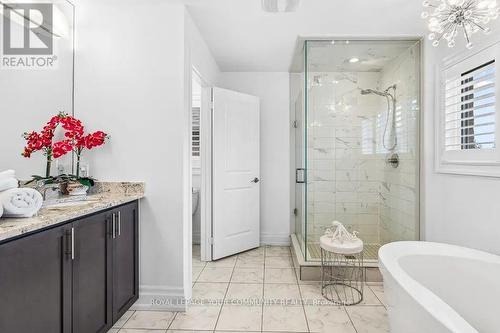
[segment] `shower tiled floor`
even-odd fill
[[[364,260],[378,260],[378,251],[382,245],[378,244],[365,244],[364,246],[364,250],[363,254]],[[309,260],[315,260],[320,261],[321,259],[321,252],[320,247],[318,243],[311,243],[313,244],[308,244],[308,256]]]
[[[389,332],[382,284],[371,284],[365,287],[365,298],[361,305],[348,307],[338,306],[327,301],[321,296],[320,285],[315,282],[303,282],[298,280],[294,271],[289,247],[263,247],[210,263],[201,262],[199,258],[199,247],[193,247],[193,299],[194,303],[184,312],[152,311],[128,311],[110,332],[116,333],[177,332],[283,332],[374,333]]]

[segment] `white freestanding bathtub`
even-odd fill
[[[395,242],[383,246],[379,251],[380,270],[382,271],[391,332],[397,333],[500,333],[500,257],[480,251],[446,244],[423,242]]]

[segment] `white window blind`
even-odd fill
[[[456,72],[451,77],[447,77],[445,82],[444,105],[445,112],[443,129],[444,145],[445,151],[475,150],[480,150],[495,149],[496,145],[496,96],[496,67],[495,60],[493,59],[471,68],[462,68],[460,72]]]
[[[193,107],[192,110],[192,156],[198,158],[200,157],[200,107]]]

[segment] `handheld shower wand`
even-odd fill
[[[387,113],[386,122],[383,135],[382,142],[384,148],[392,152],[396,149],[398,144],[397,140],[396,129],[396,89],[397,87],[395,83],[383,91],[379,91],[372,89],[362,89],[360,94],[365,95],[374,94],[386,98],[387,102]],[[389,122],[389,118],[391,115],[391,106],[392,108],[392,118],[391,133],[394,138],[392,145],[386,144],[386,136]]]

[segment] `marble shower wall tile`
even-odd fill
[[[311,85],[308,100],[308,146],[310,150],[308,157],[309,172],[308,195],[308,231],[315,234],[321,234],[331,221],[336,219],[361,232],[365,241],[377,243],[381,241],[406,237],[415,232],[406,218],[414,221],[416,195],[415,184],[417,184],[415,154],[417,150],[415,138],[417,132],[416,127],[419,111],[414,102],[419,99],[414,97],[418,89],[411,88],[416,78],[410,74],[416,68],[413,54],[404,54],[394,67],[385,72],[369,73],[311,73],[321,77],[321,84]],[[377,96],[360,96],[359,89],[366,88],[384,89],[393,81],[402,86],[398,93],[397,115],[398,119],[398,137],[401,149],[401,166],[397,170],[386,165],[385,160],[387,152],[382,145],[383,126],[386,115],[385,101]]]

